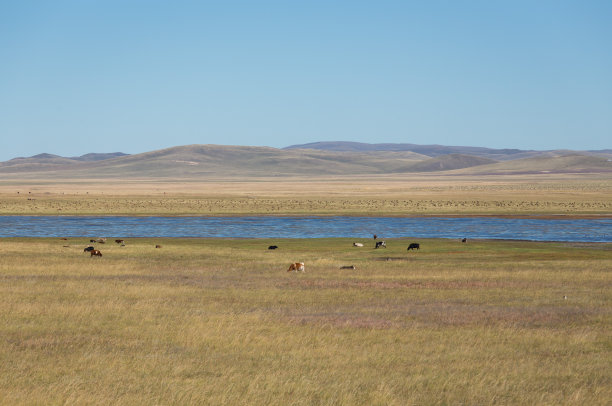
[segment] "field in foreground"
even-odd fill
[[[612,306],[612,244],[585,244],[491,241],[420,240],[421,251],[405,251],[410,240],[387,239],[388,249],[373,249],[373,240],[361,240],[366,247],[356,249],[348,239],[278,240],[134,239],[124,247],[109,242],[98,246],[104,257],[91,257],[82,251],[88,239],[0,239],[0,313],[2,320],[0,355],[0,404],[295,404],[396,405],[419,404],[574,404],[605,405],[612,399]],[[288,264],[299,261],[306,262],[306,273],[286,273]],[[267,250],[269,244],[278,244],[279,250]],[[344,265],[356,265],[356,269],[339,269]]]

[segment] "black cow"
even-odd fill
[[[418,243],[411,243],[407,249],[408,250],[414,249],[419,250],[420,248],[420,244]]]
[[[272,245],[268,247],[269,250],[273,250],[278,248],[278,246],[274,245]]]
[[[463,238],[462,241],[462,243],[466,243],[467,242],[467,238]]]
[[[89,246],[85,248],[84,251],[85,252],[89,252],[94,250],[94,247],[93,246]]]
[[[376,249],[382,247],[387,248],[386,246],[386,242],[384,241],[378,241],[375,243],[375,247]]]

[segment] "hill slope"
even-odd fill
[[[0,173],[5,179],[63,178],[152,178],[251,177],[304,176],[332,176],[403,173],[412,172],[439,172],[459,174],[563,173],[612,172],[612,163],[610,158],[548,151],[540,157],[498,162],[486,157],[463,154],[440,155],[432,158],[410,151],[337,151],[310,149],[279,149],[266,147],[208,145],[188,145],[131,155],[120,154],[88,154],[80,159],[66,158],[48,154],[41,154],[28,158],[17,158],[0,164]]]
[[[612,160],[604,157],[581,155],[583,154],[567,154],[569,155],[538,157],[521,159],[468,168],[457,171],[456,173],[490,175],[513,174],[557,173],[612,173]]]
[[[440,156],[415,163],[401,169],[401,172],[423,172],[444,171],[464,168],[468,168],[483,165],[496,163],[497,161],[491,159],[463,154],[450,154]]]
[[[61,157],[43,158],[25,158],[18,163],[13,160],[0,164],[0,173],[28,174],[32,176],[73,177],[83,178],[88,177],[188,177],[211,176],[259,176],[314,175],[369,174],[394,172],[425,157],[409,152],[359,154],[354,153],[308,150],[284,150],[266,147],[203,145],[188,145],[91,162],[80,162]]]
[[[435,157],[443,155],[460,154],[485,157],[496,160],[509,159],[514,159],[515,156],[533,153],[538,151],[527,151],[516,149],[495,149],[480,147],[450,146],[436,145],[421,145],[406,143],[382,143],[374,144],[354,142],[346,142],[339,141],[335,142],[319,142],[289,146],[284,149],[309,149],[339,151],[367,152],[376,151],[408,151],[431,157]]]
[[[444,155],[460,154],[486,158],[499,161],[513,160],[534,157],[558,156],[576,153],[576,151],[558,150],[547,150],[543,151],[533,150],[507,149],[497,149],[481,147],[459,146],[429,145],[421,145],[405,143],[382,143],[374,144],[354,142],[332,141],[334,142],[319,142],[289,146],[284,149],[308,149],[334,151],[355,152],[394,151],[412,152],[429,157],[436,157]],[[611,157],[610,150],[595,150],[591,151],[578,151],[583,155],[604,156]]]

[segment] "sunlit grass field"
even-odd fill
[[[483,241],[387,239],[388,249],[374,249],[374,240],[346,239],[271,240],[249,239],[132,239],[123,248],[111,241],[94,245],[104,253],[100,259],[82,251],[89,239],[10,239],[0,239],[0,340],[0,403],[8,405],[31,404],[125,404],[390,405],[431,404],[608,405],[612,396],[612,244]],[[286,273],[291,262],[305,262],[305,273]],[[406,251],[409,242],[420,242],[420,251]],[[354,241],[365,243],[363,248],[352,247]],[[339,269],[354,264],[356,269]]]
[[[571,175],[494,176],[487,178],[471,176],[446,176],[422,174],[373,176],[330,178],[319,177],[311,178],[297,177],[254,179],[210,179],[206,180],[160,179],[120,180],[122,179],[0,181],[0,215],[286,215],[374,215],[378,216],[435,215],[608,216],[612,214],[612,179],[603,175]]]

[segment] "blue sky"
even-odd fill
[[[185,144],[264,145],[276,147],[319,141],[348,141],[459,145],[531,149],[612,149],[612,2],[608,1],[306,1],[132,1],[128,0],[30,1],[0,0],[0,160],[46,152],[66,156],[95,152],[142,152]]]

